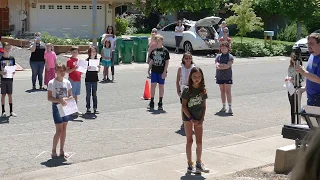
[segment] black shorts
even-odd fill
[[[1,94],[12,94],[13,85],[13,81],[3,81],[2,79],[1,84]]]
[[[180,102],[182,105],[182,98],[180,98]]]
[[[233,84],[233,81],[231,80],[216,80],[216,84]]]

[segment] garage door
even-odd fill
[[[31,8],[30,15],[30,30],[33,32],[41,31],[39,32],[48,32],[52,35],[63,37],[65,33],[72,37],[91,38],[92,34],[92,6],[87,4],[76,4],[54,3],[38,3],[36,6]],[[98,35],[104,34],[105,29],[105,24],[106,20],[105,15],[105,5],[101,4],[98,4],[97,9],[97,23]]]

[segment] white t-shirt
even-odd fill
[[[109,37],[105,38],[106,34],[105,33],[102,37],[103,41],[104,39],[103,45],[107,39],[108,40],[111,42],[111,49],[113,49],[114,51],[115,47],[116,36],[114,34],[114,37]]]
[[[184,27],[183,24],[180,28],[180,26],[176,26],[175,29],[181,31],[185,30],[184,29]],[[176,31],[175,36],[183,36],[183,32],[177,32]]]
[[[70,81],[64,78],[62,82],[57,81],[54,77],[54,79],[50,80],[48,84],[48,90],[52,91],[52,97],[58,99],[65,98],[63,97],[68,97],[68,92],[72,87]]]

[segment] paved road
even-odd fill
[[[107,157],[183,143],[186,139],[179,130],[181,122],[180,113],[180,104],[176,95],[175,84],[176,71],[182,55],[172,55],[172,61],[170,67],[165,89],[164,105],[165,113],[149,112],[146,109],[148,102],[140,99],[143,93],[146,74],[145,64],[123,65],[116,67],[116,83],[99,84],[98,91],[99,102],[98,106],[101,112],[96,118],[88,117],[75,119],[69,123],[66,144],[66,151],[73,156],[64,164],[77,163]],[[238,59],[234,66],[233,106],[234,116],[226,117],[215,115],[221,107],[218,87],[214,81],[215,70],[212,58],[194,57],[195,61],[204,71],[209,98],[206,117],[204,138],[211,138],[260,129],[283,124],[289,121],[289,107],[285,90],[282,86],[288,63],[280,57],[249,59]],[[1,139],[0,158],[0,176],[6,176],[53,166],[49,161],[52,137],[55,129],[51,115],[50,103],[46,99],[46,91],[33,92],[27,91],[31,87],[30,76],[30,70],[17,73],[14,83],[14,110],[19,116],[15,118],[11,118],[8,124],[4,119],[0,120],[0,135]],[[85,89],[83,84],[78,108],[85,112]]]

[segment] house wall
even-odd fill
[[[21,13],[26,10],[25,5],[25,0],[10,0],[8,1],[9,13],[9,25],[15,25],[15,30],[11,33],[14,35],[18,34],[18,33],[21,29],[22,28]]]

